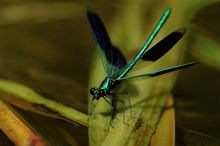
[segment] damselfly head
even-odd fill
[[[96,88],[91,88],[90,90],[90,94],[93,95],[93,99],[91,100],[98,99],[100,98],[100,89]]]
[[[90,90],[90,94],[93,95],[93,99],[91,100],[97,99],[97,100],[101,97],[106,96],[106,93],[104,89],[96,88],[91,88]]]

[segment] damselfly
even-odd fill
[[[99,88],[90,88],[90,94],[93,95],[92,101],[98,100],[102,97],[111,107],[111,117],[110,124],[112,127],[112,123],[114,108],[111,103],[105,98],[110,98],[113,100],[121,102],[124,104],[124,101],[118,99],[113,96],[119,94],[128,94],[128,92],[121,92],[117,93],[111,91],[122,82],[120,81],[128,80],[133,78],[137,78],[144,77],[146,78],[158,76],[167,73],[174,71],[191,66],[198,62],[193,62],[171,67],[156,71],[138,75],[132,76],[126,76],[131,70],[135,68],[135,66],[141,64],[146,64],[143,66],[147,66],[154,62],[160,58],[170,50],[182,37],[185,34],[186,28],[181,28],[175,31],[168,35],[149,50],[147,49],[158,32],[168,17],[170,13],[171,9],[166,9],[164,13],[155,28],[146,42],[143,47],[128,65],[125,58],[118,48],[114,46],[111,42],[107,32],[100,18],[91,8],[87,8],[87,16],[93,36],[96,42],[98,49],[98,53],[103,66],[105,72],[107,76],[106,77],[101,84]],[[123,122],[125,123],[125,104],[124,107],[124,118]],[[90,115],[93,109],[90,108]],[[130,105],[130,100],[128,95],[128,100]],[[132,117],[131,107],[130,109],[131,117]]]

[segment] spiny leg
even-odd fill
[[[124,114],[123,123],[129,126],[125,121],[125,110],[126,112],[125,107],[125,102],[122,100],[120,100],[111,96],[107,96],[107,97],[112,99],[118,102],[119,102],[123,103],[124,107]]]
[[[112,128],[114,128],[112,124],[113,116],[114,107],[113,106],[105,97],[103,97],[107,103],[111,106],[111,115],[110,124]]]
[[[129,104],[130,114],[131,118],[133,118],[132,111],[131,107],[130,96],[128,92],[112,92],[114,93],[110,93],[110,95],[123,94],[127,95],[128,100]],[[124,102],[124,101],[123,100],[123,102]]]
[[[131,105],[130,101],[130,97],[128,92],[115,92],[108,94],[110,95],[123,94],[129,95],[126,97],[128,97],[130,112],[131,119],[132,117],[133,119],[132,114]],[[122,100],[117,99],[119,98],[115,98],[112,96],[107,96],[107,97],[120,102],[124,104],[124,116],[123,123],[129,126],[125,121],[125,112],[126,114],[125,102]]]

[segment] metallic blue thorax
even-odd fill
[[[109,91],[113,90],[120,82],[121,81],[116,80],[112,77],[107,76],[104,80],[100,86],[100,89],[105,89]]]

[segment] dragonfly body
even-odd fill
[[[94,99],[99,100],[101,97],[107,101],[107,103],[111,105],[111,118],[110,125],[112,125],[112,121],[114,108],[110,102],[106,98],[106,97],[119,102],[123,103],[125,102],[114,97],[115,94],[124,94],[129,95],[127,92],[120,92],[116,93],[111,91],[116,88],[122,81],[140,77],[147,78],[158,76],[167,73],[184,68],[191,66],[198,62],[193,62],[179,65],[148,73],[141,74],[132,76],[127,76],[130,71],[134,69],[141,65],[146,66],[151,64],[156,61],[169,51],[182,37],[186,33],[186,28],[181,28],[176,31],[172,32],[159,42],[150,49],[148,51],[147,49],[158,32],[168,17],[171,10],[170,9],[166,9],[160,20],[151,34],[149,38],[146,42],[143,47],[128,65],[124,56],[119,49],[114,46],[111,42],[107,32],[100,18],[91,8],[87,8],[87,16],[90,26],[93,35],[97,45],[98,49],[99,56],[102,63],[102,65],[107,76],[101,84],[99,88],[91,88],[90,93],[93,97],[92,102]],[[130,104],[130,100],[128,95],[129,104]],[[91,114],[91,108],[90,111]]]
[[[111,77],[107,76],[103,81],[99,88],[92,88],[91,87],[90,92],[93,96],[94,97],[93,100],[96,99],[98,100],[100,97],[105,97],[109,95],[110,95],[110,91],[112,91],[116,86],[120,84],[121,81],[115,80],[114,77]]]
[[[104,80],[100,86],[100,89],[105,89],[109,91],[113,90],[116,86],[120,84],[121,81],[116,80],[114,77],[107,76]]]

